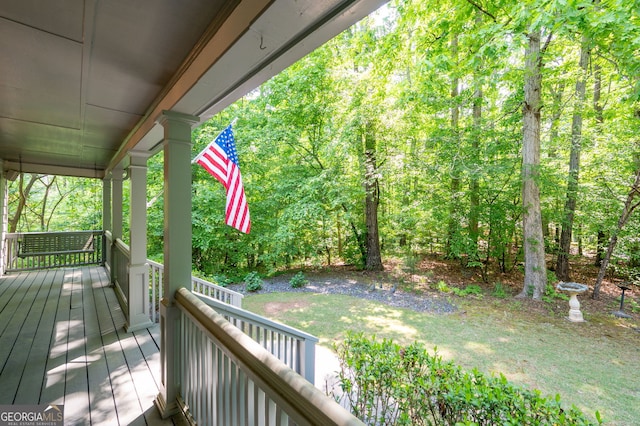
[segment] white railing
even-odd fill
[[[234,291],[196,277],[191,277],[191,291],[198,293],[237,307],[241,307],[244,295]],[[164,265],[151,260],[147,260],[150,270],[149,274],[150,298],[150,318],[152,322],[156,322],[159,318],[159,311],[160,301],[163,296]]]
[[[244,333],[258,343],[290,368],[302,376],[311,383],[315,383],[315,346],[318,341],[316,337],[292,327],[275,322],[249,311],[226,304],[212,298],[198,295],[200,299]]]
[[[104,234],[104,265],[106,270],[109,277],[111,276],[112,254],[111,248],[113,243],[113,238],[111,232],[105,229]]]
[[[160,312],[159,313],[160,302],[163,296],[164,268],[162,264],[149,260],[147,260],[150,269],[149,276],[149,284],[150,292],[149,290],[150,299],[149,308],[150,310],[149,315],[152,322],[155,323],[159,322]]]
[[[196,424],[219,425],[364,425],[358,419],[282,362],[188,290],[182,287],[176,294],[176,303],[180,311],[180,384],[180,404],[190,419]]]
[[[129,269],[130,249],[128,245],[118,238],[112,246],[111,258],[112,262],[110,265],[111,269],[113,282],[118,296],[124,312],[129,312],[125,305],[128,305],[129,295]]]
[[[9,233],[5,234],[4,248],[5,272],[12,272],[87,265],[104,263],[103,231],[68,231],[66,232],[39,232]]]

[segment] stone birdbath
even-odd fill
[[[585,322],[581,311],[580,310],[580,304],[577,298],[577,295],[584,292],[589,289],[587,285],[573,282],[560,282],[556,286],[557,290],[567,292],[570,296],[569,304],[570,308],[568,320],[574,322]]]

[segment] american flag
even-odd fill
[[[199,164],[220,182],[226,188],[226,204],[225,223],[235,228],[244,233],[249,233],[251,225],[248,207],[244,189],[242,182],[235,142],[232,130],[232,124],[225,129],[192,161]]]

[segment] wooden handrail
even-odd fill
[[[364,425],[358,419],[266,350],[256,342],[232,325],[223,317],[184,287],[176,291],[176,301],[179,308],[200,325],[206,332],[234,362],[238,364],[246,376],[256,383],[297,425]]]
[[[233,306],[210,297],[193,292],[197,297],[224,317],[232,324],[259,344],[311,383],[315,383],[315,346],[318,341],[317,337],[294,328],[274,321],[249,311]]]

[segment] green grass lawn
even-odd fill
[[[469,370],[476,368],[490,374],[503,374],[512,382],[541,390],[544,395],[560,394],[564,404],[573,404],[595,419],[594,412],[599,411],[607,425],[640,425],[640,333],[621,320],[606,318],[591,318],[585,323],[572,323],[542,306],[512,300],[455,298],[459,311],[453,314],[437,315],[390,307],[381,303],[340,295],[325,295],[310,293],[272,293],[247,296],[242,303],[246,309],[308,332],[318,337],[321,345],[328,347],[341,340],[348,330],[359,331],[382,338],[389,338],[400,344],[420,341],[430,348],[436,348],[439,354]]]

